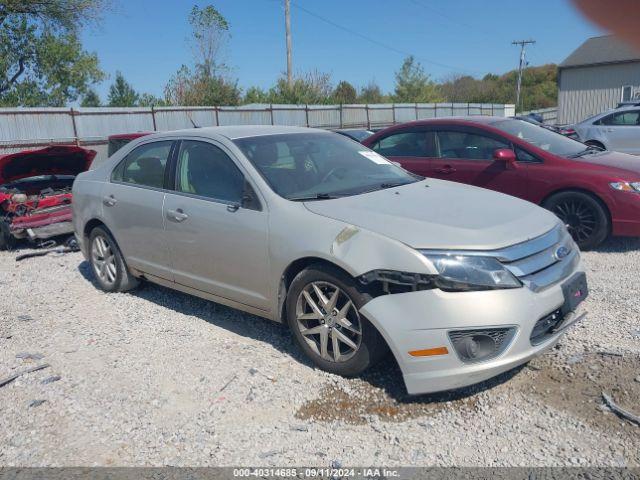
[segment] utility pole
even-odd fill
[[[521,89],[521,85],[523,70],[526,66],[525,53],[525,49],[526,45],[531,44],[535,44],[537,41],[531,39],[527,40],[512,41],[512,45],[520,45],[521,49],[520,55],[516,93],[516,111],[520,105]]]
[[[291,36],[290,7],[290,0],[285,0],[285,18],[286,38],[287,60],[287,83],[289,88],[291,88],[293,83],[292,72],[292,59]]]

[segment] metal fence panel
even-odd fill
[[[154,130],[153,118],[149,109],[143,108],[121,109],[113,108],[95,108],[91,109],[80,109],[73,112],[77,130],[77,137],[83,139],[103,139],[108,135],[138,132],[148,132]]]
[[[201,127],[217,126],[217,117],[215,108],[207,107],[196,108],[172,107],[165,107],[156,109],[152,113],[155,118],[155,129],[159,131],[166,131],[191,128],[195,125]]]
[[[17,143],[29,140],[40,140],[45,142],[53,139],[64,138],[72,138],[76,136],[74,132],[73,125],[70,119],[70,109],[65,109],[49,108],[45,109],[29,108],[21,108],[19,109],[0,109],[0,141]]]
[[[405,104],[335,105],[281,105],[255,104],[236,107],[176,107],[148,108],[84,108],[78,109],[56,108],[11,108],[0,109],[0,154],[53,144],[77,144],[84,145],[100,150],[96,162],[106,155],[107,136],[115,134],[157,131],[166,131],[197,126],[264,124],[309,126],[323,128],[358,127],[381,127],[424,118],[445,117],[455,115],[488,115],[511,116],[515,111],[514,105],[490,104],[442,103],[438,104],[428,103],[420,104],[409,103]],[[540,110],[547,122],[555,121],[556,109]]]
[[[307,107],[304,105],[274,105],[270,107],[273,111],[273,123],[276,125],[299,126],[306,126],[308,122]]]
[[[417,113],[416,104],[394,104],[395,118],[396,123],[400,123],[404,122],[413,121],[417,119]]]

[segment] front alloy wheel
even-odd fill
[[[286,319],[294,339],[304,354],[318,367],[328,372],[349,377],[358,375],[376,363],[388,353],[388,348],[383,338],[373,325],[359,311],[371,298],[352,277],[336,267],[325,264],[313,264],[299,272],[291,282],[287,291],[286,306]]]
[[[338,287],[328,282],[317,281],[309,284],[304,288],[298,297],[296,308],[297,327],[306,342],[313,351],[327,361],[338,362],[344,362],[353,357],[359,348],[362,340],[362,333],[360,317],[352,301],[347,294]]]

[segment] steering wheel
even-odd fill
[[[346,171],[350,170],[346,167],[342,166],[341,167],[337,167],[333,168],[322,178],[321,182],[324,182],[341,171]]]

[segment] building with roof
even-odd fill
[[[558,78],[558,124],[574,123],[617,106],[621,102],[640,99],[640,52],[623,43],[615,37],[609,35],[589,38],[559,65]]]

